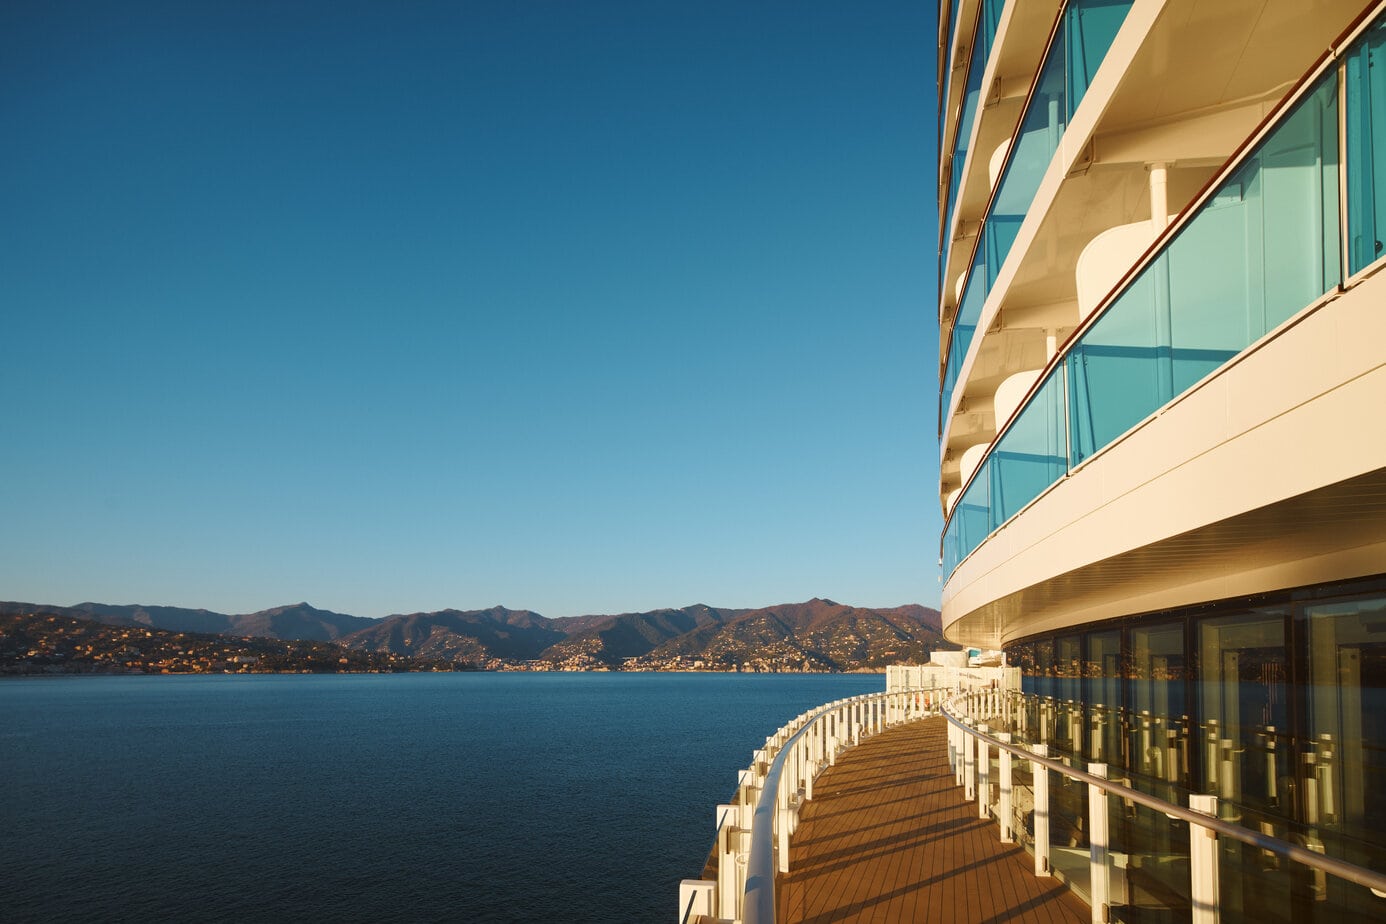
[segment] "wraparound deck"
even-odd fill
[[[791,844],[790,873],[781,877],[777,903],[779,924],[827,924],[831,922],[913,922],[933,924],[948,922],[1090,922],[1090,909],[1056,880],[1035,878],[1030,856],[1018,845],[999,843],[992,822],[979,819],[976,804],[965,800],[949,766],[945,719],[933,718],[889,728],[845,752],[815,783],[813,800],[805,806]]]

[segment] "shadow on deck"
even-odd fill
[[[806,805],[790,847],[790,874],[780,877],[777,901],[779,924],[826,924],[832,922],[944,924],[948,922],[1054,922],[1089,924],[1091,909],[1054,879],[1035,878],[1031,858],[1019,845],[999,843],[995,824],[978,818],[976,804],[965,802],[948,766],[945,719],[933,718],[892,728],[847,751],[814,782],[814,799]]]

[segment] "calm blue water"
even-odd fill
[[[403,675],[60,678],[0,681],[0,860],[4,883],[1,916],[8,921],[110,920],[521,921],[663,921],[675,918],[678,879],[698,877],[713,837],[713,805],[729,800],[737,774],[767,735],[797,713],[831,699],[884,689],[880,675],[512,674],[407,674]]]

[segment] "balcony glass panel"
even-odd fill
[[[961,518],[957,516],[952,516],[943,534],[941,556],[943,573],[950,574],[961,560],[959,538]]]
[[[944,237],[944,264],[951,242],[949,235],[962,175],[965,165],[979,102],[982,80],[993,44],[1005,0],[982,0],[977,34],[974,40],[969,61],[967,79],[951,164],[949,192],[942,233]]]
[[[960,499],[956,516],[961,519],[960,540],[960,560],[972,552],[986,537],[990,531],[989,522],[990,501],[989,496],[990,479],[989,475],[990,461],[986,461],[982,465],[971,485]]]
[[[991,452],[991,512],[993,529],[1005,521],[1063,476],[1067,465],[1063,400],[1062,369],[1056,369],[1046,380]]]
[[[985,299],[985,284],[987,255],[985,247],[979,247],[975,253],[969,274],[967,286],[960,301],[950,343],[944,384],[941,393],[940,419],[948,413],[956,384],[957,375],[976,328]]]
[[[940,420],[940,433],[961,363],[965,359],[975,332],[976,319],[1012,246],[1071,117],[1086,90],[1088,77],[1097,70],[1130,6],[1130,0],[1071,0],[1063,12],[1064,19],[1051,45],[1013,142],[982,229],[978,257],[970,271],[964,300],[974,298],[976,315],[968,328],[961,304],[945,370]],[[953,176],[960,175],[961,162],[953,163]],[[945,217],[946,226],[951,223],[951,201]],[[1081,85],[1073,83],[1075,74],[1084,75]],[[984,269],[985,278],[978,279],[978,266]],[[1072,54],[1080,55],[1081,61],[1071,61]]]
[[[1338,72],[1330,70],[1299,100],[1158,255],[1128,285],[1064,356],[1065,378],[1053,377],[1032,399],[1038,410],[1022,409],[1013,440],[1001,439],[991,454],[990,485],[971,499],[972,523],[982,521],[979,508],[986,493],[986,521],[993,530],[1072,467],[1093,455],[1341,282],[1338,126]],[[975,256],[950,342],[941,394],[941,425],[950,407],[959,371],[975,334],[986,298],[1071,111],[1075,78],[1055,63],[1067,63],[1065,45],[1088,55],[1105,54],[1127,4],[1090,0],[1070,4],[1064,16],[1079,16],[1056,38],[1025,116]],[[1386,83],[1378,93],[1371,55],[1386,44],[1386,28],[1377,26],[1347,54],[1347,102],[1349,229],[1353,244],[1349,256],[1355,269],[1376,253],[1360,244],[1377,227],[1375,187],[1377,150],[1386,164]],[[1067,402],[1066,466],[1052,433],[1043,452],[1032,452],[1045,425],[1056,419],[1056,402]],[[985,539],[969,527],[953,542],[954,560],[945,549],[945,575]]]
[[[1065,19],[1064,27],[1067,50],[1068,112],[1070,116],[1076,110],[1122,24],[1131,5],[1130,0],[1086,0],[1086,2],[1071,3]]]
[[[1346,116],[1348,187],[1349,270],[1355,274],[1383,255],[1383,239],[1386,235],[1386,56],[1386,22],[1378,21],[1346,57]]]
[[[1160,356],[1155,304],[1156,281],[1165,277],[1163,256],[1139,275],[1122,295],[1118,303],[1095,323],[1065,357],[1069,381],[1071,462],[1081,462],[1161,405]]]
[[[1181,393],[1338,283],[1337,219],[1337,74],[1330,73],[1303,99],[1179,233],[1161,255],[1149,264],[1069,352],[1070,416],[1073,463],[1085,459]]]

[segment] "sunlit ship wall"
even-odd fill
[[[940,10],[939,358],[943,615],[946,636],[974,647],[1001,648],[1023,669],[1025,693],[1057,710],[1050,744],[1079,760],[1101,757],[1143,786],[1218,795],[1226,815],[1379,870],[1386,866],[1386,273],[1386,5],[1326,0],[957,0]],[[1255,869],[1251,851],[1243,887],[1224,911],[1272,921],[1350,914],[1386,919],[1386,900]]]

